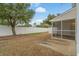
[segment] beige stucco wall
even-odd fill
[[[79,2],[77,5],[77,13],[76,24],[76,44],[77,50],[77,54],[79,57]]]
[[[76,17],[76,7],[75,7],[71,9],[58,16],[51,20],[51,22],[54,21],[52,22],[57,21],[64,20],[75,19]]]

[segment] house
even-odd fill
[[[77,9],[75,2],[73,5],[72,3],[72,8],[66,11],[58,16],[51,20],[52,24],[52,28],[57,28],[54,30],[52,30],[52,35],[51,36],[55,39],[68,39],[75,40],[75,26],[76,22],[75,24],[76,16],[76,7]]]

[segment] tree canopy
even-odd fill
[[[49,14],[45,20],[39,25],[36,26],[41,27],[50,27],[51,25],[51,24],[50,20],[56,17],[57,16]]]
[[[35,12],[31,9],[29,8],[30,6],[30,4],[26,3],[27,4],[23,3],[1,3],[0,6],[0,21],[5,24],[5,23],[10,26],[12,27],[13,36],[14,35],[16,35],[15,30],[15,26],[20,23],[21,24],[26,23],[24,24],[28,24],[30,20],[33,16]]]

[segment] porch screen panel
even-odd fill
[[[62,22],[63,25],[62,26],[62,37],[66,39],[75,39],[75,20],[73,19],[74,20],[69,20],[65,21],[67,20],[63,21]]]
[[[61,38],[61,22],[54,22],[53,25],[54,30],[53,31],[53,36],[57,38]]]

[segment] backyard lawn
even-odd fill
[[[9,55],[18,56],[49,56],[47,55],[51,56],[54,56],[63,55],[63,54],[51,49],[47,47],[42,46],[36,43],[38,42],[48,40],[50,37],[48,33],[37,33],[35,34],[22,35],[12,36],[0,37],[0,55],[3,56],[11,56]]]

